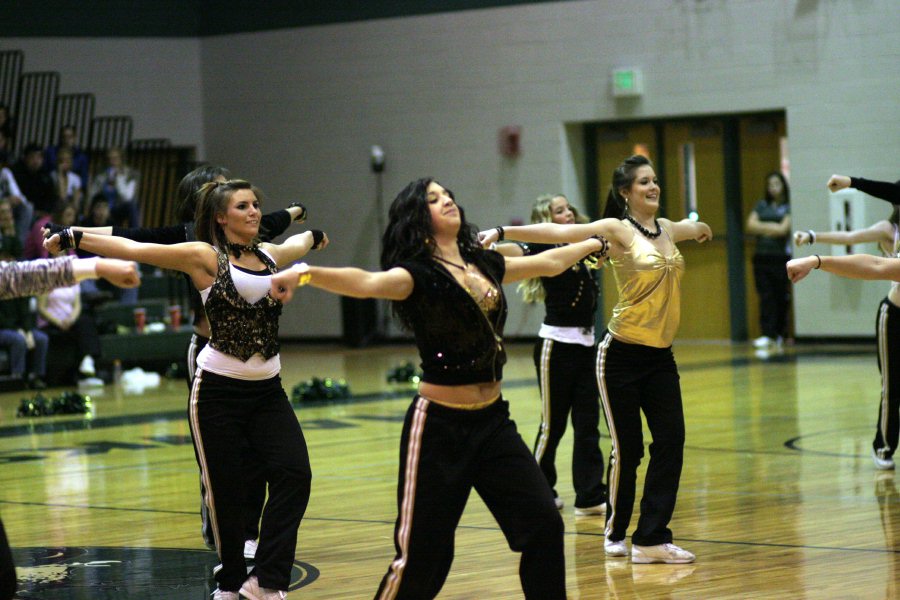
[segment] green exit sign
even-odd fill
[[[634,97],[643,95],[643,81],[640,69],[632,68],[613,69],[612,78],[612,92],[614,97]]]

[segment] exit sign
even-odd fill
[[[612,95],[615,97],[637,97],[643,95],[643,80],[641,70],[634,68],[613,69],[612,76]]]

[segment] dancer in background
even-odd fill
[[[532,451],[554,493],[556,506],[562,510],[564,503],[556,491],[557,473],[555,462],[557,449],[571,415],[573,432],[572,477],[576,494],[574,511],[577,516],[603,515],[606,508],[606,487],[603,483],[604,461],[600,445],[600,405],[595,368],[597,348],[594,325],[598,301],[598,288],[592,271],[580,262],[556,276],[527,279],[518,286],[526,303],[544,303],[546,312],[533,355],[541,397],[541,424]],[[562,194],[540,196],[532,207],[531,223],[551,222],[563,225],[587,222]],[[536,255],[556,246],[547,244],[497,244],[496,250],[506,256]]]
[[[271,275],[313,249],[327,246],[328,240],[322,231],[309,231],[289,237],[283,244],[260,243],[258,238],[260,218],[260,192],[244,180],[206,183],[199,192],[194,225],[198,241],[171,245],[141,243],[123,238],[65,230],[49,238],[65,247],[72,245],[103,255],[111,255],[187,273],[202,296],[211,331],[210,343],[201,351],[191,393],[190,420],[207,494],[215,543],[222,567],[215,576],[219,586],[213,597],[219,600],[237,600],[240,594],[255,600],[285,597],[297,542],[297,531],[309,499],[311,475],[307,449],[303,433],[281,383],[278,332],[282,303],[268,295]],[[255,566],[248,579],[243,553],[246,529],[243,508],[245,490],[243,450],[248,447],[259,459],[268,485],[268,498],[263,514]]]
[[[591,253],[606,251],[606,240],[592,239],[529,257],[505,258],[495,252],[483,250],[452,193],[432,178],[412,182],[394,199],[383,238],[381,264],[383,271],[371,272],[355,268],[332,268],[298,265],[273,277],[271,294],[288,300],[298,282],[356,298],[392,299],[395,313],[414,334],[422,362],[423,377],[405,419],[401,440],[395,535],[396,555],[375,596],[382,600],[399,598],[421,600],[433,598],[440,592],[453,560],[455,531],[473,487],[500,525],[511,548],[521,554],[519,574],[526,599],[554,600],[566,598],[562,522],[548,484],[509,416],[508,404],[501,396],[502,367],[507,360],[502,336],[507,310],[502,284],[531,277],[554,276]]]
[[[627,556],[626,534],[634,508],[637,469],[644,453],[641,414],[642,410],[653,438],[637,527],[632,534],[631,560],[635,563],[690,563],[696,556],[672,543],[673,537],[668,525],[674,511],[682,467],[685,428],[679,376],[671,346],[680,321],[680,283],[684,270],[684,259],[675,244],[690,239],[703,242],[713,237],[707,224],[686,220],[675,222],[657,217],[661,191],[651,161],[638,154],[625,160],[614,172],[603,218],[588,224],[561,225],[550,223],[496,228],[479,234],[485,245],[504,237],[524,242],[571,243],[599,234],[610,240],[609,261],[616,279],[618,300],[607,330],[601,337],[597,360],[597,377],[612,442],[608,479],[608,502],[605,551],[608,556]]]
[[[875,436],[873,442],[872,458],[877,469],[890,470],[896,468],[893,458],[900,436],[900,283],[893,281],[887,295],[879,305],[876,318],[876,337],[878,352],[878,364],[882,382]],[[835,245],[848,245],[862,243],[876,243],[885,257],[900,258],[900,205],[900,182],[892,183],[833,175],[826,184],[832,192],[851,187],[895,204],[889,219],[880,221],[868,228],[859,230],[818,232],[811,230],[794,232],[794,241],[799,246],[820,242]]]

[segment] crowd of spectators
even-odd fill
[[[137,196],[139,174],[127,164],[121,148],[113,147],[106,150],[105,165],[91,165],[90,155],[79,146],[76,127],[65,125],[60,129],[57,143],[45,147],[35,142],[26,143],[17,157],[13,153],[16,132],[15,121],[7,106],[0,104],[0,261],[15,261],[45,258],[47,253],[42,244],[46,224],[139,227],[141,218]],[[76,379],[96,381],[95,361],[101,349],[92,313],[93,299],[105,293],[91,284],[97,283],[87,279],[80,287],[64,288],[43,296],[6,301],[0,305],[0,349],[6,352],[7,378],[20,379],[22,384],[37,390],[46,386],[48,353],[59,343],[77,348],[80,358]]]

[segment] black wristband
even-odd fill
[[[59,238],[59,242],[60,250],[67,250],[73,247],[74,241],[73,242],[72,230],[68,228],[64,228],[58,232]]]
[[[44,229],[47,229],[51,235],[58,233],[64,229],[66,229],[63,226],[55,224],[51,222],[49,222],[44,225]]]
[[[307,209],[302,203],[298,202],[294,202],[290,204],[289,203],[288,208],[301,208],[300,212],[298,216],[293,219],[299,222],[306,220],[307,216]]]
[[[820,269],[822,263],[821,258],[818,254],[814,255],[817,259],[818,262],[814,269]]]
[[[309,230],[312,234],[313,238],[313,242],[312,249],[318,249],[323,240],[324,240],[325,234],[322,230]]]
[[[595,234],[590,237],[593,239],[595,239],[601,242],[601,248],[598,250],[591,253],[591,256],[598,258],[604,258],[607,256],[609,247],[609,242],[604,236]]]
[[[494,227],[498,233],[498,241],[502,241],[505,239],[505,235],[504,228],[501,226]]]
[[[77,249],[79,248],[80,242],[84,234],[84,232],[80,230],[72,230],[74,248]]]

